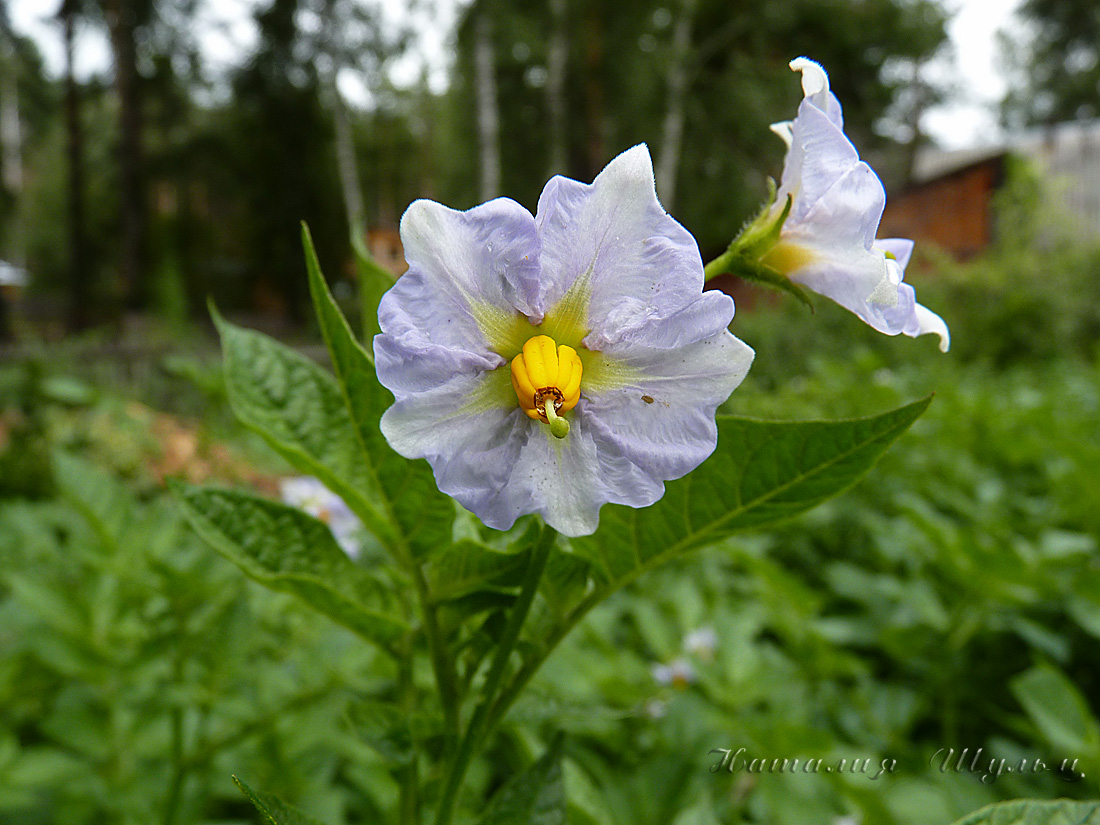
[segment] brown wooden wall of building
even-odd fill
[[[960,260],[974,256],[993,241],[992,197],[1003,178],[1003,156],[998,156],[981,161],[947,175],[889,194],[878,234],[880,238],[900,237],[914,240],[919,245],[934,244]]]

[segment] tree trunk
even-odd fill
[[[80,90],[74,74],[75,12],[73,0],[66,0],[61,9],[65,55],[64,100],[67,137],[68,178],[67,197],[68,219],[68,295],[67,326],[70,332],[76,332],[88,327],[92,320],[91,310],[93,271],[88,258],[85,230],[84,205],[84,140],[80,112]]]
[[[479,10],[475,23],[475,67],[478,131],[480,155],[480,200],[487,201],[500,195],[501,165],[499,138],[499,115],[495,69],[495,56],[490,20],[486,10]]]
[[[566,126],[566,114],[564,89],[569,48],[567,36],[566,4],[568,0],[549,0],[551,19],[551,29],[548,52],[546,94],[550,147],[549,174],[567,174]]]
[[[0,161],[0,176],[4,187],[16,201],[13,215],[9,254],[14,264],[21,267],[25,262],[25,255],[21,195],[23,187],[23,177],[17,79],[16,81],[17,64],[12,33],[5,24],[0,32],[0,142],[2,146],[2,157]],[[0,294],[0,343],[12,338],[7,301]]]
[[[348,222],[349,232],[354,235],[365,236],[367,229],[363,195],[352,133],[344,100],[336,84],[335,72],[330,79],[328,94],[334,122],[334,133],[339,174]]]
[[[6,29],[0,33],[0,141],[3,145],[2,166],[2,178],[4,187],[16,198],[23,191],[23,176],[21,146],[21,135],[17,79],[17,61],[12,39],[13,35]]]
[[[586,169],[584,175],[586,179],[593,179],[608,161],[605,149],[605,111],[603,69],[604,47],[604,22],[595,4],[586,4],[587,12],[584,30],[585,34],[584,52],[585,58],[585,114],[587,135],[586,144]]]
[[[910,134],[905,146],[904,161],[902,172],[903,185],[908,186],[914,183],[917,157],[924,142],[921,124],[924,114],[930,104],[932,96],[927,84],[921,76],[922,61],[914,58],[911,70],[911,81],[909,86],[912,102],[907,118]]]
[[[341,62],[338,56],[340,39],[339,28],[344,17],[334,0],[327,0],[324,9],[324,15],[322,49],[327,51],[328,67],[322,74],[323,99],[332,112],[335,146],[339,178],[350,234],[364,237],[367,229],[363,196],[352,131],[348,119],[346,103],[339,90],[337,81]]]
[[[142,309],[148,298],[148,279],[145,270],[145,247],[147,230],[143,159],[143,123],[136,52],[135,31],[137,24],[134,0],[107,0],[105,8],[114,60],[115,82],[120,111],[119,176],[121,220],[121,249],[120,274],[126,306],[130,310]]]
[[[685,101],[689,75],[689,61],[691,57],[691,33],[697,0],[682,0],[680,12],[673,31],[672,60],[666,84],[667,108],[663,124],[661,145],[655,173],[657,191],[665,210],[674,209],[677,181],[682,150],[685,115]]]

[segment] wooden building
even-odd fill
[[[920,244],[936,245],[962,261],[978,253],[994,240],[993,195],[1004,182],[1009,154],[1033,163],[1044,184],[1048,206],[1059,222],[1085,241],[1100,242],[1100,120],[1058,124],[1016,135],[999,146],[952,152],[932,151],[919,154],[913,184],[888,193],[887,204],[877,237],[906,237]]]
[[[889,193],[878,236],[882,238],[899,237],[913,239],[918,245],[933,244],[959,260],[964,260],[980,252],[992,242],[994,235],[993,195],[1003,182],[1007,152],[1000,150],[964,162],[961,166],[930,174],[928,178],[898,191]]]

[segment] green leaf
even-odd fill
[[[770,524],[806,511],[855,483],[923,412],[931,401],[930,397],[890,412],[869,418],[829,422],[771,422],[722,416],[718,420],[718,447],[706,462],[686,477],[666,484],[665,496],[650,508],[635,509],[619,505],[604,506],[597,533],[571,541],[575,550],[593,563],[595,576],[606,593],[618,588],[645,571],[697,548],[722,541],[737,532]]]
[[[508,782],[496,793],[479,821],[479,825],[567,825],[567,812],[565,792],[561,766],[561,752],[563,740],[560,735],[544,755],[528,769]]]
[[[237,491],[172,483],[172,488],[195,530],[223,555],[242,569],[247,575],[273,589],[292,593],[323,614],[385,648],[410,628],[390,612],[392,595],[363,568],[352,562],[338,545],[326,525],[300,510]]]
[[[349,710],[349,717],[358,734],[392,766],[402,766],[410,764],[416,758],[416,750],[411,730],[409,713],[396,705],[372,700],[368,700],[353,704]]]
[[[52,458],[53,473],[60,492],[90,525],[105,549],[115,549],[127,526],[135,519],[136,501],[131,493],[114,477],[92,464],[68,453],[57,451]]]
[[[1051,665],[1040,665],[1032,668],[1010,680],[1010,689],[1045,739],[1053,745],[1070,753],[1080,754],[1083,750],[1093,754],[1100,746],[1100,725],[1090,711],[1087,702],[1078,689],[1065,675]]]
[[[255,791],[237,777],[233,776],[232,781],[264,817],[266,825],[324,825],[320,821],[307,815],[298,809],[285,803],[274,795]]]
[[[392,532],[379,501],[378,489],[362,457],[357,434],[342,392],[335,378],[311,360],[265,335],[238,327],[226,321],[211,304],[211,313],[221,336],[227,389],[231,407],[242,422],[262,435],[286,460],[303,473],[315,476],[347,503],[368,529],[385,542]]]
[[[1023,799],[1002,802],[986,806],[956,822],[954,825],[1100,825],[1100,802],[1081,802],[1064,799],[1048,801]]]
[[[438,489],[427,461],[405,459],[392,450],[380,432],[379,424],[382,414],[393,402],[393,396],[378,382],[371,356],[355,338],[324,281],[307,227],[303,225],[302,233],[311,293],[316,313],[361,450],[362,461],[379,504],[389,521],[399,526],[397,541],[418,560],[451,543],[455,504]]]
[[[530,558],[530,552],[510,553],[495,550],[473,541],[463,540],[443,550],[430,564],[427,573],[433,599],[440,601],[455,599],[477,591],[495,591],[508,590],[518,587],[521,583]]]
[[[369,341],[381,331],[378,322],[378,306],[382,296],[395,282],[395,276],[376,262],[367,247],[361,232],[352,232],[351,243],[355,255],[356,269],[358,275],[364,340]],[[312,242],[305,243],[307,250],[307,259],[313,256]],[[303,235],[308,232],[303,223]]]
[[[587,560],[572,553],[563,552],[555,547],[551,552],[546,569],[539,585],[539,591],[545,600],[549,609],[556,619],[561,619],[572,605],[582,597],[587,587],[590,569],[590,565]]]

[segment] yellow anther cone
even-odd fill
[[[579,356],[573,348],[557,344],[550,336],[540,335],[529,339],[511,363],[512,383],[520,406],[530,418],[543,420],[550,424],[552,433],[559,438],[568,433],[568,423],[560,416],[574,407],[579,401],[582,366]]]

